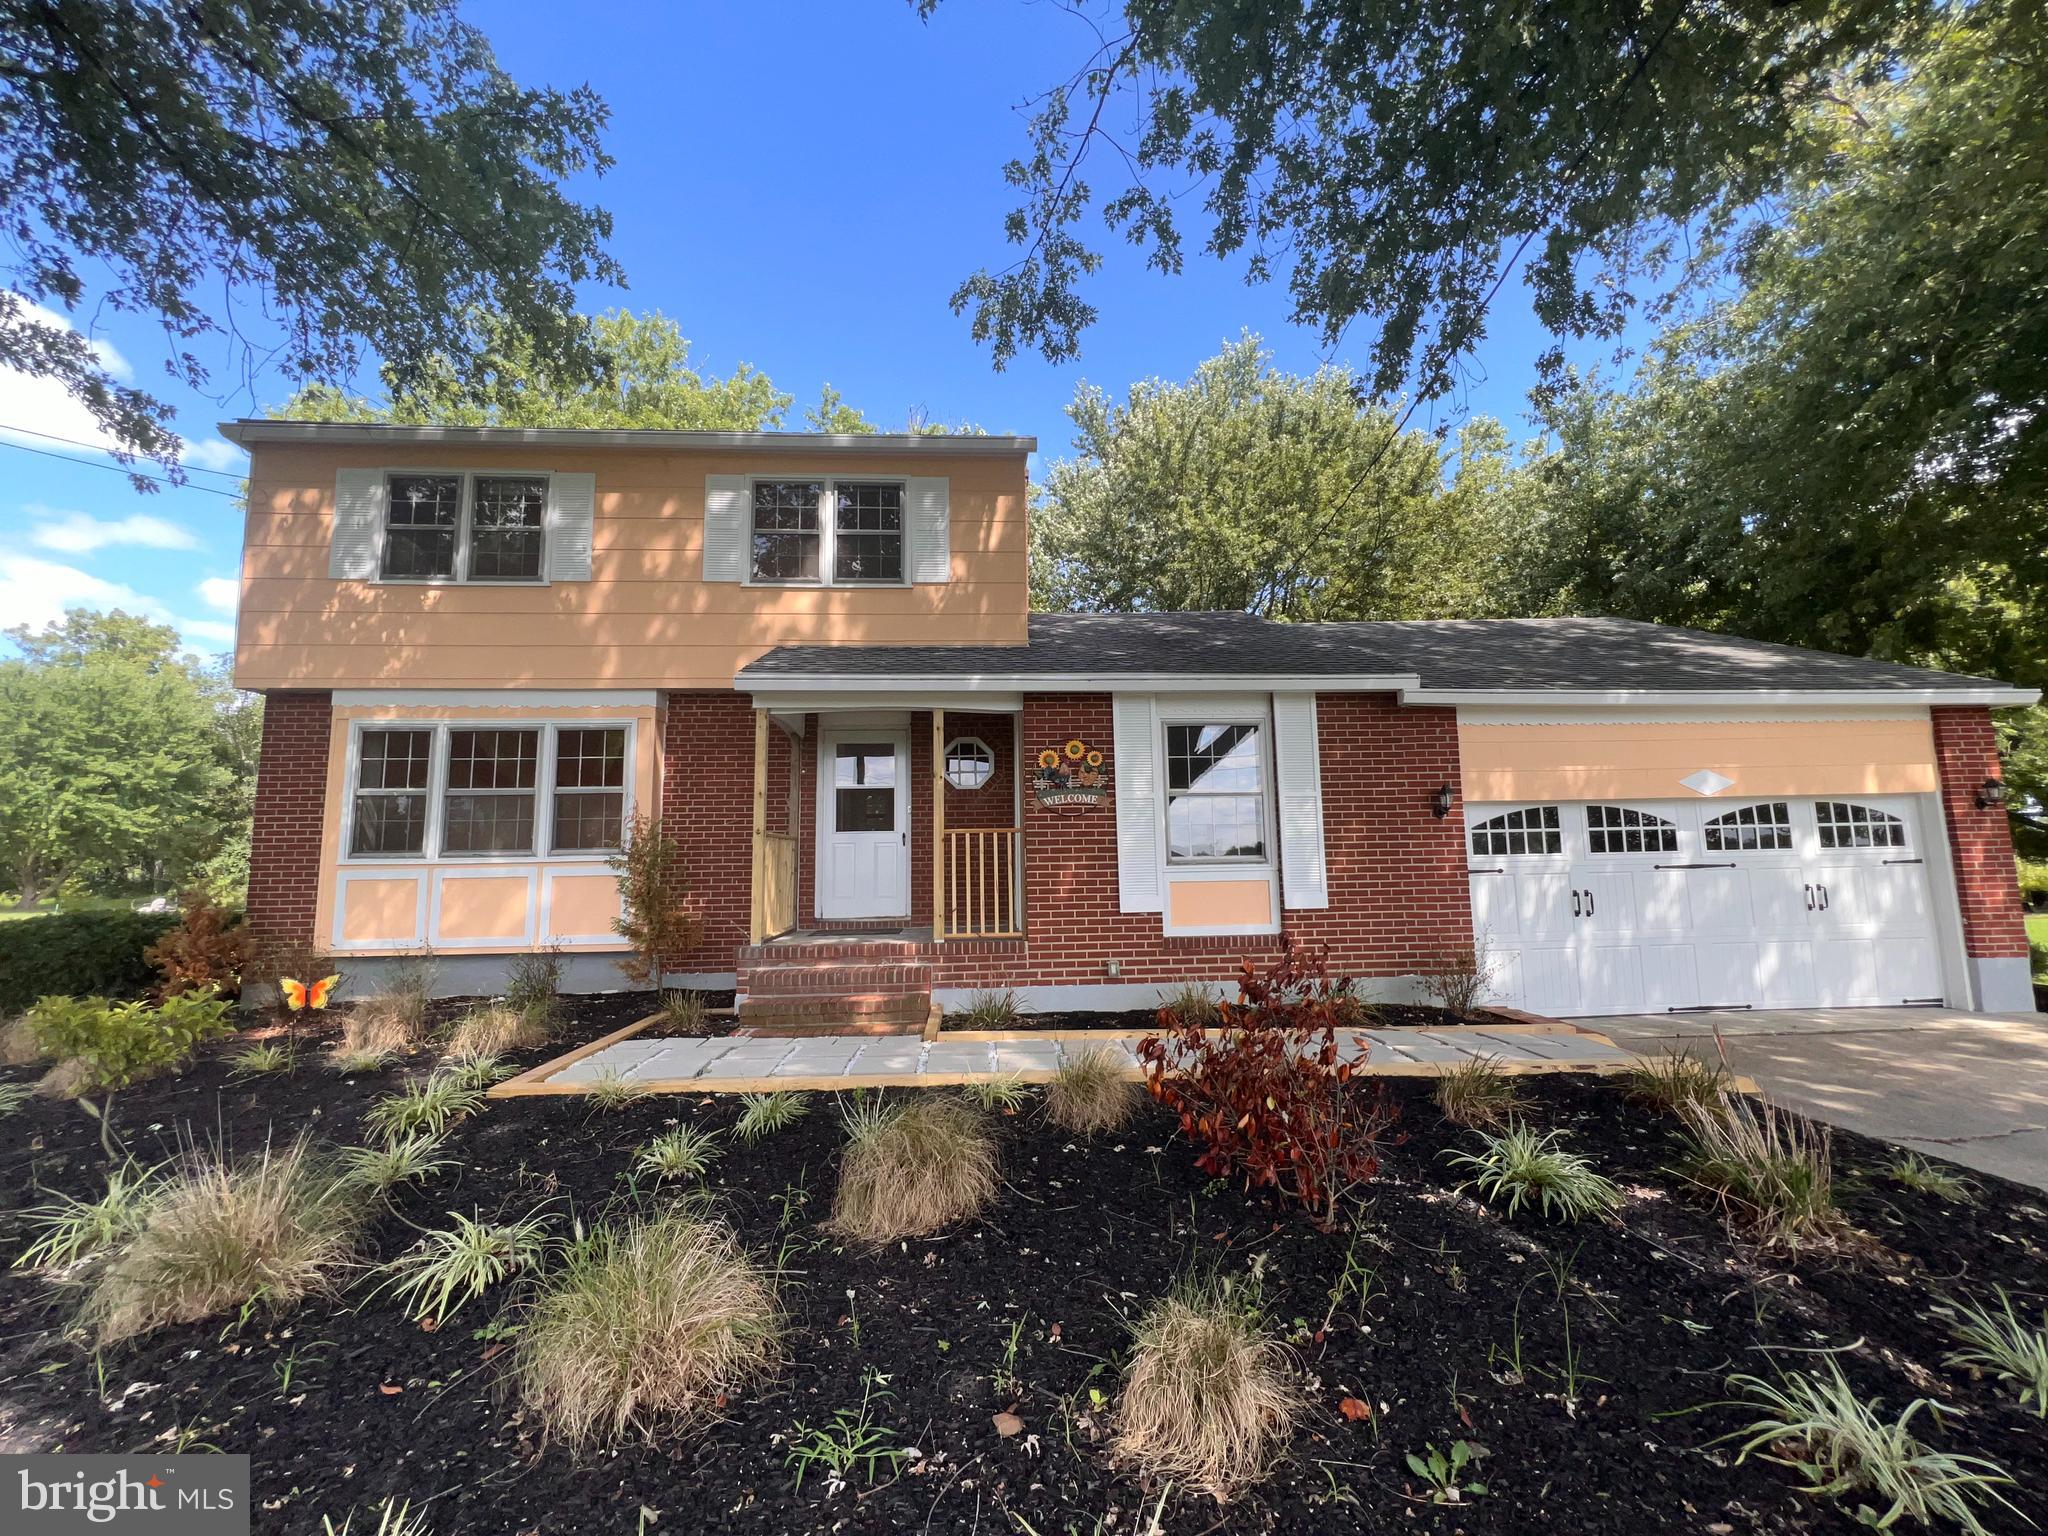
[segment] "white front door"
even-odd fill
[[[823,731],[820,742],[818,827],[817,910],[820,919],[909,917],[909,764],[908,733],[900,728],[847,727]]]

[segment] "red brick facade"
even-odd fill
[[[2002,778],[1995,731],[1988,707],[1935,707],[1931,712],[1943,811],[1952,852],[1967,954],[1981,958],[2025,957],[2029,953],[2007,813],[2001,808],[1979,808],[1975,795],[1986,780]]]
[[[660,813],[664,827],[681,847],[687,904],[703,924],[697,950],[670,963],[684,972],[724,972],[732,969],[735,950],[750,941],[754,719],[749,698],[736,692],[669,693],[661,716]]]
[[[330,693],[324,692],[274,692],[266,696],[253,814],[246,921],[266,941],[282,945],[314,945],[332,707]]]

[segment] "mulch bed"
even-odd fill
[[[1294,1335],[1313,1400],[1272,1478],[1225,1506],[1172,1489],[1158,1517],[1171,1535],[1404,1530],[1573,1536],[1853,1531],[1850,1512],[1796,1494],[1789,1472],[1709,1445],[1745,1420],[1713,1403],[1730,1371],[1770,1372],[1769,1353],[1864,1343],[1841,1359],[1856,1386],[1894,1411],[1927,1392],[1962,1410],[1944,1426],[1919,1425],[1936,1444],[1993,1457],[2021,1480],[2013,1502],[2048,1526],[2048,1433],[1996,1389],[1940,1362],[1948,1341],[1926,1310],[1938,1291],[2003,1284],[2036,1298],[2048,1273],[2048,1204],[2038,1193],[1977,1175],[1975,1203],[1960,1208],[1883,1182],[1886,1148],[1844,1133],[1835,1139],[1850,1215],[1883,1246],[1874,1256],[1778,1261],[1743,1253],[1669,1169],[1678,1147],[1668,1123],[1626,1104],[1614,1082],[1560,1075],[1525,1082],[1533,1111],[1632,1190],[1624,1222],[1564,1227],[1498,1216],[1456,1195],[1443,1153],[1470,1138],[1439,1122],[1422,1081],[1392,1082],[1409,1139],[1390,1151],[1361,1231],[1323,1235],[1269,1203],[1200,1176],[1162,1111],[1092,1144],[1054,1131],[1033,1107],[1001,1120],[1004,1191],[986,1217],[933,1239],[860,1253],[821,1239],[841,1134],[827,1105],[752,1149],[729,1145],[707,1182],[751,1247],[773,1256],[785,1200],[807,1202],[787,1235],[788,1364],[771,1386],[732,1401],[726,1421],[689,1440],[574,1457],[545,1445],[502,1390],[491,1298],[425,1333],[364,1286],[284,1315],[173,1328],[95,1356],[60,1333],[72,1302],[36,1275],[0,1277],[0,1449],[131,1452],[179,1435],[253,1457],[256,1531],[304,1533],[395,1494],[439,1536],[525,1533],[1143,1533],[1162,1491],[1110,1463],[1098,1391],[1114,1402],[1129,1317],[1191,1268],[1261,1272],[1268,1315]],[[451,1210],[594,1221],[634,1199],[626,1175],[635,1148],[677,1119],[724,1129],[738,1112],[730,1099],[660,1097],[607,1113],[571,1097],[497,1102],[450,1134],[461,1168],[401,1195],[369,1231],[368,1258],[389,1258]],[[310,1059],[287,1078],[230,1081],[225,1043],[180,1075],[123,1094],[117,1120],[141,1157],[167,1156],[182,1138],[224,1138],[237,1150],[306,1127],[339,1144],[359,1139],[363,1110],[405,1070],[344,1080]],[[903,1473],[829,1496],[816,1475],[796,1493],[779,1436],[858,1404],[867,1367],[890,1377],[876,1417],[922,1455]],[[0,1190],[9,1209],[101,1187],[95,1126],[76,1107],[37,1100],[6,1119]],[[1427,1503],[1404,1455],[1464,1439],[1487,1449],[1474,1474],[1490,1491],[1454,1509]],[[1329,1291],[1353,1242],[1375,1283],[1361,1317],[1349,1302],[1324,1329]],[[1020,1394],[999,1393],[990,1380],[1018,1321]],[[623,998],[611,1024],[581,1009],[585,1037],[635,1016]],[[990,1418],[1013,1408],[1026,1433],[999,1439]],[[26,1240],[13,1221],[0,1238],[0,1263]],[[1338,1411],[1347,1396],[1372,1406],[1356,1423]],[[1991,1513],[1993,1531],[2023,1529],[2009,1513]]]

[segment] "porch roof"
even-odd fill
[[[2039,694],[1988,678],[1955,674],[1688,629],[1610,618],[1511,619],[1294,624],[1273,622],[1235,611],[1155,614],[1032,614],[1023,646],[784,646],[741,668],[735,683],[760,695],[822,686],[876,693],[899,689],[1100,691],[1161,687],[1295,686],[1393,691],[1414,703],[1484,703],[1498,698],[1561,702],[1713,702],[1725,697],[1803,702],[2027,704]]]

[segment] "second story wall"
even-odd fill
[[[466,433],[428,444],[357,428],[291,429],[312,440],[278,440],[279,423],[251,423],[223,429],[248,442],[251,470],[234,679],[243,688],[729,687],[738,668],[777,644],[1024,644],[1028,609],[1026,513],[1028,439],[882,440],[836,451],[829,440],[768,433],[738,445],[673,446],[687,434],[660,434],[659,446],[563,442],[569,434],[537,434],[531,446],[481,445]],[[382,489],[391,471],[463,476],[466,500],[479,474],[540,476],[591,499],[587,579],[578,558],[556,561],[538,582],[384,580],[373,550],[364,555],[371,580],[334,574],[348,563],[335,553],[337,486]],[[802,482],[902,482],[906,522],[944,501],[944,551],[906,531],[902,582],[843,585],[759,583],[732,541],[750,552],[754,483],[779,477]],[[707,486],[714,509],[713,580],[705,580]]]

